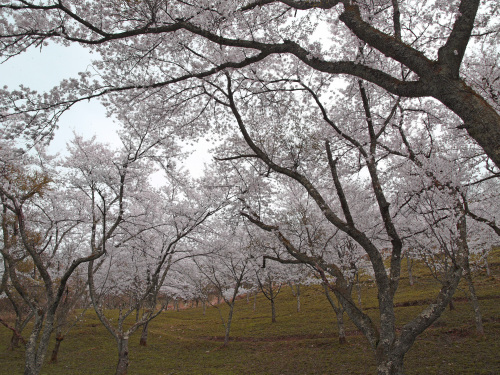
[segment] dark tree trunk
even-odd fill
[[[140,342],[140,346],[147,346],[148,331],[148,327],[149,321],[147,321],[143,326],[142,332],[141,333]]]
[[[126,375],[129,363],[128,341],[128,337],[126,338],[122,338],[118,339],[118,362],[116,370],[116,375]]]
[[[12,336],[10,341],[10,345],[9,350],[13,350],[20,347],[21,336],[21,332],[23,328],[22,320],[20,316],[16,316],[15,326],[13,331],[12,332]]]
[[[10,342],[9,350],[13,351],[15,349],[20,347],[19,341],[20,343],[19,335],[15,332],[13,332]]]
[[[469,87],[461,79],[454,79],[445,75],[439,75],[434,81],[431,90],[435,91],[433,96],[439,100],[464,120],[464,127],[472,138],[476,140],[477,142],[496,165],[500,168],[500,115],[479,95]]]
[[[53,350],[51,356],[50,363],[57,363],[58,361],[58,354],[60,347],[61,343],[64,339],[64,337],[59,331],[56,336],[56,342]]]
[[[301,310],[300,292],[300,284],[296,284],[296,291],[297,307],[297,312],[300,312]]]
[[[276,323],[276,315],[275,302],[274,298],[272,299],[271,300],[271,305],[272,319],[272,323]]]

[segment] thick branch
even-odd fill
[[[445,45],[438,50],[438,62],[455,78],[459,79],[459,69],[465,53],[466,48],[472,32],[476,15],[480,2],[479,0],[462,0],[460,4],[456,21]]]

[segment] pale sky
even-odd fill
[[[33,47],[26,52],[7,61],[0,65],[1,86],[7,85],[11,89],[17,88],[21,84],[39,92],[48,91],[59,84],[61,80],[72,77],[77,78],[79,72],[89,70],[92,57],[88,50],[75,44],[70,47],[64,47],[59,45],[51,44],[41,49]],[[56,132],[54,138],[49,147],[49,153],[56,153],[64,151],[67,142],[73,138],[73,132],[83,136],[88,139],[95,135],[99,141],[119,146],[120,142],[116,132],[119,126],[110,118],[106,117],[104,107],[96,100],[91,101],[79,103],[61,117],[59,121],[59,128]],[[206,150],[206,146],[201,145],[200,149],[185,161],[185,166],[193,176],[201,176],[204,162],[210,159],[209,155]]]

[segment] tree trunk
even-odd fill
[[[404,375],[404,370],[403,363],[404,355],[398,356],[392,355],[394,356],[378,355],[377,353],[377,375]]]
[[[20,344],[19,346],[20,339],[19,338],[19,334],[15,332],[13,332],[12,335],[10,342],[9,350],[13,351],[14,349],[19,348]]]
[[[128,341],[128,337],[123,337],[125,338],[119,338],[118,341],[118,362],[116,370],[116,375],[126,375],[127,373],[128,366],[129,362]]]
[[[273,297],[270,301],[271,301],[271,305],[272,319],[272,323],[276,323],[276,317],[275,302]]]
[[[13,351],[15,349],[20,347],[20,340],[22,328],[22,320],[20,316],[16,316],[15,326],[12,335],[10,342],[10,346],[9,349]]]
[[[229,340],[230,330],[233,315],[234,307],[234,300],[230,305],[230,307],[228,319],[226,325],[224,343],[223,345],[224,347],[228,345]]]
[[[148,327],[149,321],[147,321],[143,326],[142,332],[141,333],[140,342],[140,346],[147,346],[148,331]]]
[[[412,273],[412,269],[413,261],[408,255],[407,258],[407,265],[409,280],[409,285],[412,286],[414,285],[414,281]]]
[[[36,346],[40,333],[42,329],[43,321],[43,315],[39,311],[35,315],[35,319],[34,326],[31,333],[26,346],[24,375],[38,375],[40,369],[38,368],[37,363],[37,353]]]
[[[296,291],[297,307],[297,312],[300,312],[301,308],[300,293],[300,284],[296,284]]]
[[[64,340],[64,336],[62,336],[61,332],[57,332],[56,335],[56,342],[53,350],[51,356],[50,363],[57,363],[58,361],[58,354],[60,347],[61,342]]]
[[[488,277],[492,276],[491,275],[491,271],[489,265],[489,263],[486,255],[484,259],[486,271]]]
[[[330,304],[336,315],[337,325],[338,329],[339,341],[340,344],[344,344],[347,343],[346,337],[345,334],[345,328],[344,324],[343,317],[345,310],[345,309],[339,301],[339,306],[337,307],[331,296],[329,292],[328,286],[325,284],[323,284],[324,289],[326,297]]]
[[[257,293],[258,292],[254,292],[254,297],[253,306],[253,310],[255,313],[256,309]]]
[[[468,284],[469,291],[470,295],[469,300],[473,308],[475,319],[476,333],[480,335],[484,335],[484,329],[482,321],[482,315],[480,309],[478,300],[471,274],[468,268],[465,273],[465,278]]]
[[[449,310],[451,311],[455,310],[455,308],[454,303],[452,298],[449,303]]]
[[[359,277],[359,272],[357,272],[356,275],[356,287],[358,303],[358,307],[361,311],[362,309],[362,304],[361,291],[361,287]]]
[[[272,282],[270,282],[269,285],[269,293],[267,297],[269,300],[271,304],[271,319],[272,323],[276,323],[276,319],[275,300],[275,296]]]
[[[45,311],[39,310],[35,315],[35,322],[29,339],[26,346],[25,359],[25,366],[24,375],[37,375],[40,373],[48,348],[50,339],[53,329],[54,324],[55,312],[53,308],[49,308],[49,311]]]
[[[203,300],[202,301],[203,315],[206,315],[206,302],[207,301]]]
[[[343,319],[344,314],[344,310],[341,306],[336,312],[339,339],[339,344],[343,345],[347,343],[345,331],[345,327]]]
[[[466,228],[466,219],[464,215],[457,225],[460,231],[461,237],[460,236],[462,246],[464,251],[463,264],[463,269],[464,277],[468,285],[469,290],[470,294],[469,300],[473,308],[474,312],[475,319],[476,329],[477,334],[482,335],[484,334],[484,330],[482,321],[482,317],[473,280],[469,261],[470,257],[470,253],[466,238],[467,233]]]

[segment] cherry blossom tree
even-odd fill
[[[2,212],[3,242],[2,255],[5,263],[8,267],[9,278],[16,291],[33,312],[34,320],[30,336],[26,344],[25,365],[24,374],[38,374],[44,362],[55,321],[56,315],[71,277],[79,265],[97,258],[103,253],[95,252],[87,256],[67,246],[68,240],[79,230],[82,220],[80,208],[70,191],[65,188],[63,180],[55,172],[50,160],[40,149],[36,157],[25,154],[15,157],[16,153],[6,145],[2,145],[2,170],[0,192],[2,199]],[[23,278],[15,264],[23,258],[33,265],[33,273],[29,279]],[[14,219],[9,226],[9,216]]]
[[[341,272],[346,282],[346,293],[351,294],[360,266],[362,255],[357,244],[340,232],[332,229],[323,215],[316,210],[313,202],[307,196],[302,194],[293,186],[286,186],[290,189],[288,195],[280,196],[284,201],[285,209],[277,215],[273,215],[276,225],[272,226],[262,221],[261,215],[252,210],[248,204],[243,206],[242,214],[259,227],[270,233],[273,233],[281,244],[267,245],[268,250],[262,253],[265,269],[269,267],[268,259],[281,263],[281,281],[295,278],[293,266],[309,265],[309,274],[314,273],[315,277],[311,279],[310,284],[323,284],[325,295],[335,314],[339,336],[339,342],[343,345],[346,341],[344,323],[344,308],[340,302],[335,302],[336,297],[332,298],[329,290],[335,283],[337,277],[327,274],[323,268],[303,260],[309,258],[316,258],[333,265]],[[287,253],[278,249],[283,247],[288,251],[292,250],[298,255],[295,261],[287,259]],[[273,269],[277,262],[271,262],[271,270],[267,273],[274,274]],[[288,268],[282,268],[285,263]]]
[[[210,246],[211,252],[204,257],[197,257],[193,259],[199,270],[205,277],[208,282],[212,285],[229,309],[227,318],[224,318],[221,310],[217,304],[213,305],[218,309],[225,332],[223,346],[227,346],[229,342],[231,327],[237,296],[246,292],[243,286],[251,282],[251,278],[255,271],[255,265],[251,260],[253,259],[252,250],[252,243],[244,224],[239,220],[235,219],[234,221],[223,220],[224,226],[219,225],[218,228],[225,228],[209,241],[205,242],[204,246]]]
[[[408,238],[407,243],[411,252],[419,254],[431,270],[435,278],[443,284],[447,279],[442,277],[447,271],[451,264],[461,264],[463,268],[463,276],[468,286],[470,299],[475,316],[477,334],[484,333],[479,305],[473,280],[471,262],[474,254],[492,246],[498,239],[494,220],[484,218],[491,217],[486,211],[481,209],[481,204],[496,206],[498,200],[485,193],[483,183],[490,180],[491,175],[484,171],[478,174],[479,169],[469,165],[477,162],[477,156],[470,154],[471,149],[455,150],[456,154],[451,160],[439,154],[438,148],[425,164],[418,162],[420,168],[412,175],[413,183],[411,188],[406,188],[405,207],[402,211],[408,225],[412,225],[413,235]],[[475,205],[476,210],[483,212],[484,217],[472,213],[469,208],[469,203]],[[415,152],[407,143],[411,155]],[[462,230],[456,231],[457,226],[463,226]],[[464,253],[458,248],[462,243]]]
[[[90,216],[88,236],[92,253],[101,250],[105,255],[101,266],[97,267],[93,260],[88,263],[88,281],[91,300],[98,317],[117,342],[118,354],[117,374],[127,374],[128,361],[128,341],[131,334],[157,316],[166,306],[158,304],[158,295],[178,250],[179,242],[187,238],[200,225],[218,209],[220,195],[211,194],[198,186],[190,186],[191,182],[177,174],[173,166],[168,167],[169,160],[162,156],[165,169],[169,170],[170,184],[160,189],[151,188],[149,179],[155,165],[151,161],[157,160],[158,137],[147,137],[142,133],[129,132],[122,137],[123,149],[115,151],[104,145],[76,137],[70,148],[71,153],[66,162],[66,167],[71,170],[73,187],[82,193],[85,206]],[[111,294],[118,297],[119,318],[115,326],[105,314],[106,305],[103,299]],[[138,313],[135,322],[128,327],[127,319],[134,310]],[[173,145],[168,150],[170,155],[178,149]],[[146,344],[147,328],[143,332],[143,343]],[[140,308],[143,314],[138,315]]]
[[[92,255],[88,263],[88,279],[90,294],[93,302],[96,306],[94,286],[92,274],[101,267],[93,261],[107,253],[110,240],[115,237],[131,217],[135,217],[134,206],[134,199],[143,188],[149,175],[150,169],[139,163],[145,149],[138,147],[125,148],[123,152],[113,151],[109,146],[97,143],[94,139],[86,141],[77,135],[69,148],[69,154],[64,163],[70,182],[70,188],[77,194],[82,211],[85,215],[85,231],[87,240],[83,244]]]
[[[455,158],[457,144],[443,141],[438,136],[440,129],[448,129],[454,120],[444,117],[440,107],[429,106],[422,108],[421,103],[388,95],[378,88],[358,80],[347,81],[342,93],[351,103],[341,108],[326,106],[324,96],[330,89],[329,77],[317,78],[296,76],[292,79],[287,72],[264,78],[257,72],[244,75],[240,72],[221,74],[220,82],[211,81],[212,90],[209,94],[218,107],[234,118],[239,128],[240,138],[236,132],[228,136],[229,142],[220,147],[219,160],[230,162],[253,160],[257,170],[264,178],[276,173],[281,178],[292,180],[304,189],[328,222],[359,245],[370,260],[378,290],[381,324],[377,325],[355,305],[348,288],[349,283],[336,264],[317,256],[304,256],[290,241],[278,222],[271,222],[254,209],[247,212],[247,218],[268,232],[276,234],[294,260],[280,259],[284,261],[308,263],[321,274],[331,273],[336,279],[334,291],[351,319],[366,336],[371,344],[377,359],[379,373],[403,373],[403,357],[418,335],[437,319],[451,299],[460,279],[468,253],[467,244],[462,234],[466,229],[465,213],[457,199],[449,195],[444,205],[453,207],[454,229],[458,252],[457,260],[446,274],[446,282],[431,305],[401,328],[400,334],[395,331],[395,315],[392,302],[400,279],[402,253],[404,240],[416,232],[399,219],[406,204],[404,186],[414,189],[413,174],[395,174],[395,170],[408,171],[404,168],[419,168],[433,186],[449,182],[442,179],[434,180],[425,164],[437,166],[435,155],[446,155],[450,159]],[[463,142],[460,147],[477,152],[477,148],[461,135]],[[427,131],[423,134],[413,127],[414,123],[423,123]],[[389,257],[390,266],[387,270],[383,261]],[[487,165],[483,156],[479,156],[481,166]],[[497,173],[493,169],[491,175],[494,179]],[[419,152],[414,152],[415,141]],[[281,134],[277,138],[270,134]]]

